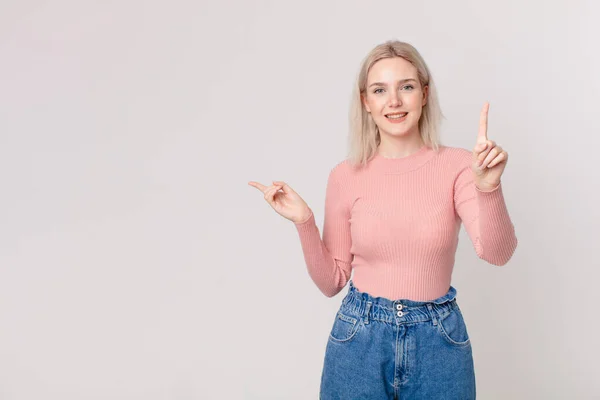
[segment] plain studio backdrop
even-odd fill
[[[500,268],[479,259],[462,227],[453,280],[472,340],[479,399],[600,399],[598,288],[600,265],[597,254],[599,214],[599,104],[598,3],[590,1],[356,1],[130,1],[108,2],[3,0],[0,11],[0,400],[175,399],[316,399],[327,338],[336,312],[347,289],[331,299],[323,296],[309,278],[294,224],[275,213],[249,181],[285,180],[309,203],[322,230],[326,179],[331,168],[346,157],[350,94],[361,60],[375,45],[392,38],[410,42],[422,53],[436,81],[444,117],[441,135],[443,144],[471,150],[476,141],[480,108],[486,100],[491,103],[488,136],[509,152],[509,162],[502,180],[506,202],[520,243],[510,263]]]

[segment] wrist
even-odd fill
[[[477,184],[475,185],[477,190],[481,192],[490,192],[494,191],[498,189],[500,185],[500,181],[498,184],[494,185],[479,185]]]
[[[311,209],[307,209],[309,210],[303,214],[299,219],[292,221],[296,224],[301,224],[306,222],[311,218],[313,214]]]

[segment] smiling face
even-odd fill
[[[378,60],[370,69],[367,78],[366,89],[362,96],[363,103],[366,109],[371,115],[379,129],[381,135],[388,135],[396,137],[407,137],[411,135],[419,136],[419,129],[418,125],[422,110],[427,100],[427,87],[421,87],[418,77],[417,70],[411,63],[400,57]]]

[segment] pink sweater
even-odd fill
[[[392,299],[431,300],[444,295],[450,287],[461,220],[479,258],[495,265],[504,265],[509,261],[517,246],[517,239],[503,196],[501,184],[491,191],[481,191],[475,187],[471,165],[471,152],[465,149],[441,146],[439,152],[425,146],[418,151],[406,157],[396,159],[386,158],[377,154],[363,170],[355,169],[345,160],[334,166],[327,180],[322,240],[313,213],[307,220],[295,224],[300,238],[302,249],[309,274],[320,290],[328,297],[334,296],[344,288],[354,270],[353,282],[358,290]]]

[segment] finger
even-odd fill
[[[488,164],[487,168],[491,168],[498,164],[502,162],[506,162],[508,155],[506,151],[502,151],[493,161]]]
[[[499,146],[495,146],[489,153],[481,165],[481,168],[487,168],[488,165],[502,152],[502,148]]]
[[[474,160],[477,160],[480,154],[486,150],[487,148],[488,150],[488,145],[487,141],[484,143],[477,143],[473,149],[473,156]]]
[[[276,187],[275,185],[271,185],[267,187],[265,191],[265,197],[269,195]]]
[[[268,203],[272,205],[273,201],[273,200],[271,195],[273,191],[273,188],[271,187],[265,191],[264,198]]]
[[[266,200],[270,203],[272,203],[274,201],[274,197],[276,193],[281,187],[276,185],[274,186],[269,187],[265,193],[265,200]]]
[[[478,154],[477,158],[477,162],[480,166],[481,165],[483,161],[487,156],[492,149],[496,146],[495,142],[491,140],[487,140],[486,142],[486,146],[485,150],[484,150]]]
[[[487,135],[488,116],[489,108],[489,104],[490,103],[486,102],[483,107],[480,114],[479,130],[477,139],[477,143],[482,143],[488,140]]]
[[[258,189],[262,192],[264,193],[267,188],[268,187],[257,182],[251,181],[247,183],[249,184],[248,185],[252,186]]]
[[[285,193],[295,193],[295,192],[288,184],[283,181],[273,181],[274,184],[281,185],[282,189]]]

